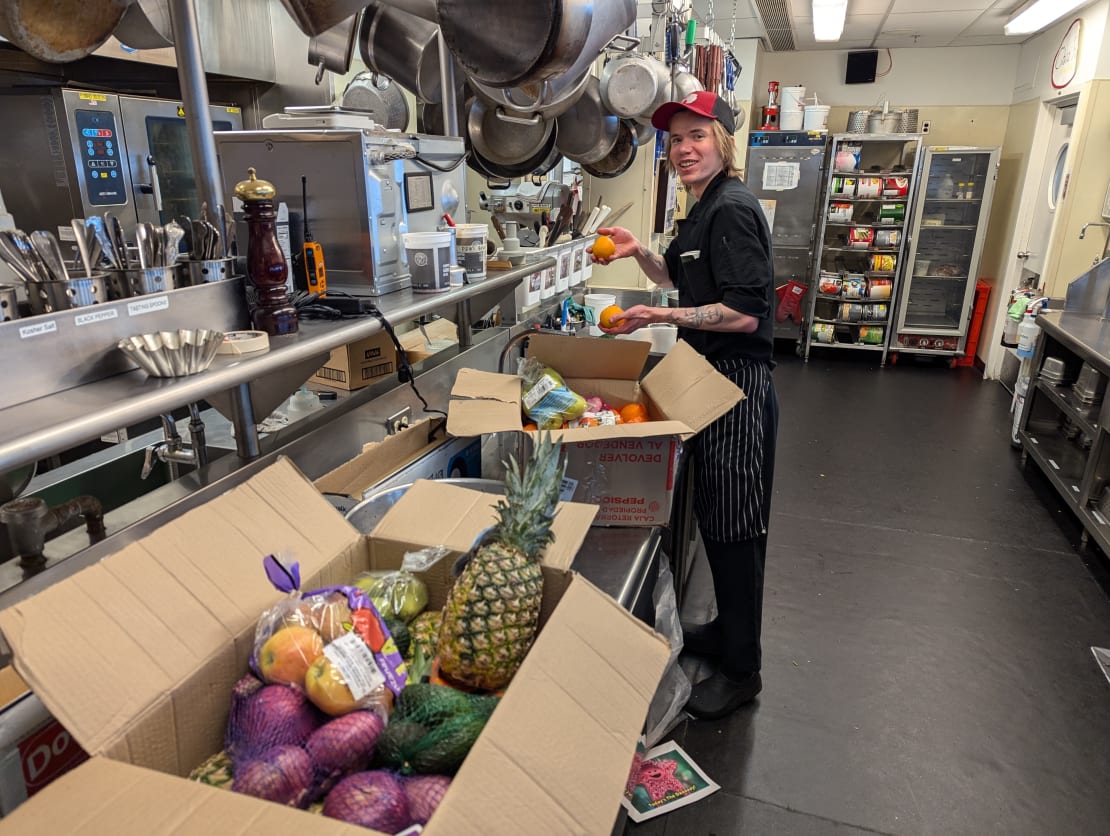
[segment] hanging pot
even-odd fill
[[[315,83],[320,86],[326,70],[342,76],[349,72],[355,44],[359,29],[359,15],[356,14],[309,40],[308,63],[317,68]]]
[[[642,124],[633,120],[628,120],[627,122],[634,132],[636,137],[637,147],[641,147],[654,146],[656,138],[656,129],[650,123]]]
[[[361,11],[366,4],[366,0],[282,0],[282,4],[301,30],[310,37],[315,37]]]
[[[133,49],[154,49],[174,46],[172,26],[168,6],[168,0],[133,0],[112,34],[124,45]]]
[[[487,103],[501,108],[510,115],[529,117],[537,115],[547,119],[552,119],[568,111],[582,94],[591,75],[588,70],[579,77],[573,78],[569,76],[513,88],[493,88],[471,79],[470,83],[476,91]]]
[[[602,103],[598,78],[590,75],[584,91],[572,107],[556,119],[559,151],[567,158],[580,163],[595,163],[607,156],[617,142],[620,126],[618,117],[609,112]]]
[[[48,63],[66,63],[86,57],[106,41],[120,22],[131,0],[7,0],[0,3],[0,35],[35,58]]]
[[[541,118],[526,120],[515,119],[509,120],[495,108],[486,105],[481,98],[475,98],[470,108],[467,120],[467,134],[473,147],[486,160],[498,165],[513,166],[532,159],[542,150],[546,154],[555,134],[555,123]]]
[[[668,70],[667,80],[660,94],[649,109],[634,117],[640,125],[650,126],[652,116],[657,108],[670,101],[681,101],[694,92],[700,91],[705,88],[694,74],[684,71],[675,72],[672,78]]]
[[[487,159],[473,146],[468,153],[468,164],[476,171],[490,179],[504,179],[511,180],[536,174],[541,175],[551,170],[561,159],[556,147],[554,131],[546,144],[528,159],[514,164],[497,163]]]
[[[595,163],[582,165],[583,170],[592,176],[605,179],[616,177],[628,170],[635,158],[637,150],[636,135],[629,122],[621,120],[618,139],[612,150],[602,159]]]
[[[670,72],[665,64],[652,56],[633,53],[612,58],[603,67],[600,79],[600,95],[607,109],[621,118],[632,118],[647,114],[649,118],[657,106],[665,101],[671,81]]]
[[[368,6],[362,18],[358,38],[361,57],[368,67],[391,78],[423,101],[438,103],[442,96],[439,64],[438,27],[433,23],[390,6]]]
[[[565,74],[581,55],[596,17],[606,18],[605,4],[596,4],[589,0],[457,0],[438,0],[438,18],[448,46],[472,80],[493,87],[512,87],[540,81]]]

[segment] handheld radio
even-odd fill
[[[316,242],[311,234],[307,209],[307,199],[306,176],[302,175],[302,199],[304,218],[304,241],[302,253],[308,291],[322,296],[326,294],[326,272],[323,249],[320,243]]]

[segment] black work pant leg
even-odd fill
[[[761,669],[761,635],[762,605],[767,538],[766,534],[759,537],[739,542],[721,542],[702,538],[712,575],[718,612],[717,623],[724,641],[724,649],[720,669],[728,676],[739,678]]]

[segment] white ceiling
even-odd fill
[[[813,37],[810,0],[692,0],[694,17],[703,23],[713,18],[713,27],[724,43],[728,43],[735,22],[735,38],[761,38],[766,49],[773,49],[764,20],[758,9],[777,6],[789,19],[795,50],[826,50],[977,46],[1018,44],[1032,36],[1008,37],[1003,34],[1003,24],[1015,10],[1022,5],[1023,0],[849,0],[845,25],[841,39],[834,43],[817,43]],[[650,16],[652,3],[640,3],[642,16]]]

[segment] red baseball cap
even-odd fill
[[[735,132],[735,123],[732,111],[725,101],[711,91],[698,91],[688,95],[681,101],[674,101],[665,103],[655,110],[650,123],[657,129],[667,131],[674,114],[680,110],[685,110],[707,118],[715,119],[721,123],[731,135]]]

